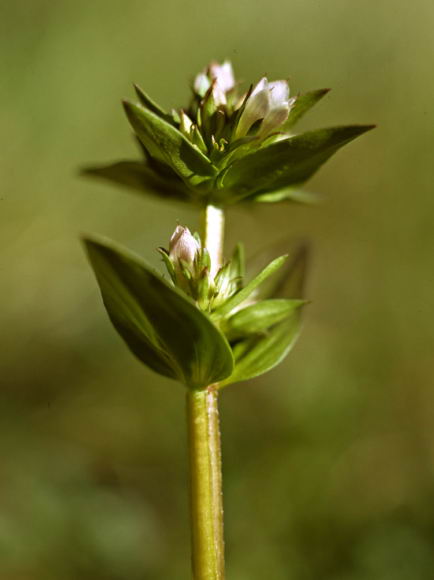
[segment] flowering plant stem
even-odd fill
[[[194,580],[224,580],[223,500],[222,495],[221,446],[218,406],[218,385],[214,384],[202,390],[188,390],[187,397],[188,440],[190,463],[190,493],[192,544],[192,563]],[[213,271],[211,275],[221,266],[223,249],[224,225],[224,215],[222,210],[213,206],[208,206],[202,211],[201,222],[202,243],[209,250]]]

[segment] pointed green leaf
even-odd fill
[[[133,353],[154,370],[171,377],[176,378],[191,388],[202,388],[230,376],[233,366],[233,359],[230,348],[224,336],[212,323],[182,292],[171,286],[151,269],[137,256],[112,242],[92,238],[85,240],[88,255],[96,275],[107,311],[114,325]]]
[[[122,161],[107,165],[85,168],[80,172],[84,176],[91,177],[100,179],[126,187],[144,193],[156,195],[158,197],[168,199],[174,199],[185,202],[190,201],[189,192],[181,180],[176,181],[174,180],[163,179],[143,163],[132,161]]]
[[[331,90],[329,89],[318,89],[320,90],[315,90],[302,94],[298,95],[295,104],[291,109],[287,121],[283,125],[280,130],[286,132],[294,126],[303,115],[307,112]]]
[[[165,111],[154,101],[147,95],[139,85],[134,84],[134,88],[136,92],[138,98],[142,106],[148,109],[169,123],[173,121],[172,116]]]
[[[274,284],[270,289],[270,295],[274,298],[296,299],[298,298],[302,299],[305,295],[305,290],[310,254],[309,247],[306,243],[302,243],[297,247],[275,279]]]
[[[299,310],[296,310],[284,321],[276,325],[263,336],[254,336],[238,343],[234,346],[233,351],[235,362],[235,367],[233,372],[226,380],[221,383],[222,387],[235,382],[244,381],[260,375],[270,370],[282,361],[294,345],[299,334],[300,326],[300,321]]]
[[[300,332],[302,308],[298,307],[292,310],[288,318],[274,326],[262,336],[255,336],[239,341],[234,347],[235,368],[233,374],[223,382],[223,386],[234,382],[246,380],[264,373],[280,363],[293,347]],[[285,299],[302,299],[304,295],[304,288],[308,259],[308,247],[303,244],[294,249],[281,270],[260,287],[257,298],[260,300],[264,298]],[[269,251],[263,252],[254,259],[255,263],[263,263],[267,256],[283,248],[288,248],[288,241],[271,246]],[[295,300],[300,306],[306,302],[303,300]]]
[[[233,191],[239,200],[256,192],[279,189],[304,182],[316,172],[322,164],[344,145],[374,127],[370,126],[357,126],[337,127],[312,131],[283,140],[279,141],[246,156],[236,161],[228,167],[223,176],[219,178],[219,183],[227,190]]]
[[[257,287],[280,268],[281,268],[287,258],[287,254],[275,259],[269,264],[252,280],[249,283],[230,298],[222,305],[214,311],[213,318],[218,318],[230,313],[233,309],[249,297]]]
[[[262,268],[269,260],[271,256],[279,252],[286,251],[289,256],[283,267],[278,271],[276,275],[266,280],[258,289],[256,299],[261,300],[273,298],[296,299],[303,299],[305,296],[305,285],[309,260],[309,248],[307,244],[300,242],[296,245],[289,240],[285,240],[273,244],[258,253],[248,260],[248,269],[252,269],[256,270]]]
[[[233,315],[225,321],[222,329],[230,341],[254,334],[262,333],[272,326],[282,321],[286,318],[296,309],[305,304],[305,300],[287,299],[271,299],[258,302],[244,308]]]
[[[162,159],[172,167],[177,174],[192,185],[200,183],[206,179],[212,177],[216,174],[216,170],[205,155],[196,147],[179,131],[173,126],[146,108],[126,101],[124,105],[126,113],[131,124],[138,136],[150,153],[158,159]]]

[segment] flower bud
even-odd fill
[[[223,92],[227,92],[233,89],[235,85],[234,75],[231,63],[229,61],[225,61],[221,65],[214,62],[210,64],[209,69],[209,75],[212,79],[217,81],[217,83]]]
[[[226,94],[235,87],[235,82],[234,75],[231,63],[228,60],[220,64],[216,62],[212,62],[205,71],[198,74],[193,82],[194,90],[199,97],[204,97],[210,86],[212,86],[213,97],[217,105],[226,105]]]
[[[177,265],[180,263],[181,259],[185,264],[192,265],[197,254],[200,250],[200,245],[188,228],[178,225],[170,239],[169,246],[169,257],[177,269]]]

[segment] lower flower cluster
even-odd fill
[[[266,372],[282,360],[294,343],[299,331],[301,307],[306,303],[302,298],[302,288],[306,265],[306,253],[302,248],[274,259],[249,280],[246,280],[243,247],[239,244],[235,249],[230,260],[222,265],[215,275],[211,274],[211,259],[198,234],[192,235],[187,227],[177,226],[170,240],[169,249],[159,248],[170,277],[169,281],[149,267],[142,259],[110,241],[97,238],[85,239],[86,248],[100,287],[105,306],[113,324],[132,352],[151,369],[161,374],[180,381],[191,389],[202,389],[215,382],[222,386],[248,379]]]
[[[200,237],[196,232],[193,236],[188,228],[178,225],[170,239],[169,250],[159,248],[172,282],[181,289],[197,303],[198,307],[207,312],[212,312],[222,304],[231,296],[241,289],[244,269],[244,262],[242,246],[238,245],[234,252],[231,260],[218,269],[216,275],[212,275],[211,259],[207,248],[203,247]]]

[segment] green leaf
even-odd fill
[[[171,286],[144,263],[139,257],[110,241],[92,238],[86,238],[85,242],[89,258],[96,275],[107,311],[115,327],[135,355],[153,370],[179,380],[192,389],[202,388],[228,377],[233,370],[233,359],[229,345],[225,338],[204,313],[199,310],[182,292]]]
[[[235,368],[233,374],[224,381],[222,386],[235,382],[249,379],[264,373],[280,363],[293,347],[300,332],[302,308],[298,307],[290,312],[289,317],[271,328],[266,334],[254,336],[240,341],[232,348],[235,360]],[[278,299],[296,299],[300,306],[306,301],[301,300],[304,295],[304,288],[308,259],[308,249],[306,245],[302,244],[289,253],[289,258],[276,275],[259,288],[257,299],[269,298]],[[268,255],[276,252],[276,248],[288,247],[288,241],[270,247],[269,251],[262,252],[255,258],[255,262],[263,262]]]
[[[263,267],[263,264],[267,263],[271,256],[282,251],[286,251],[288,255],[288,259],[276,275],[265,281],[258,289],[256,298],[259,300],[274,298],[295,299],[302,299],[305,295],[305,288],[309,259],[309,248],[307,244],[301,241],[297,245],[293,244],[288,240],[285,240],[271,245],[254,256],[248,261],[249,269],[257,269]]]
[[[300,135],[276,142],[266,147],[239,159],[229,166],[223,176],[218,178],[220,185],[235,194],[238,200],[260,191],[275,190],[302,183],[314,174],[324,162],[328,159],[342,146],[374,127],[374,125],[367,126],[357,126],[337,127],[307,132]],[[223,192],[222,196],[228,195]]]
[[[163,179],[142,162],[130,161],[121,161],[112,164],[85,168],[81,171],[81,175],[101,179],[113,183],[138,191],[142,193],[153,194],[160,198],[173,199],[186,202],[190,201],[189,192],[181,180],[175,181],[176,180]]]
[[[233,353],[235,361],[235,365],[233,373],[225,380],[221,384],[222,387],[235,382],[244,381],[260,375],[270,370],[282,361],[289,352],[295,343],[300,331],[300,319],[299,309],[290,314],[289,318],[275,326],[263,336],[256,336],[242,341],[236,344],[233,349]]]
[[[142,106],[148,109],[157,115],[161,118],[170,123],[173,122],[173,118],[144,92],[142,88],[136,84],[134,84],[134,88],[136,92],[138,98]]]
[[[275,259],[267,266],[252,280],[243,288],[236,293],[223,304],[213,312],[213,318],[218,318],[227,314],[249,297],[256,288],[270,276],[275,273],[278,269],[282,267],[288,255],[284,255]]]
[[[306,112],[307,112],[331,90],[329,89],[318,89],[320,90],[315,90],[302,94],[298,95],[295,104],[291,109],[287,121],[282,126],[280,130],[286,132],[293,127]]]
[[[281,189],[264,193],[259,193],[247,198],[246,201],[250,201],[264,203],[276,203],[286,201],[307,204],[316,204],[321,198],[319,194],[314,193],[288,187]]]
[[[246,307],[237,312],[225,321],[222,329],[230,341],[254,334],[262,333],[272,326],[282,321],[286,318],[296,309],[305,304],[305,300],[277,299],[270,299],[261,301]]]
[[[180,131],[160,117],[142,106],[125,101],[124,105],[126,113],[131,124],[140,139],[150,154],[168,163],[178,175],[192,185],[196,185],[216,174],[216,170],[205,155],[188,140]]]

